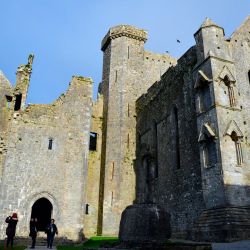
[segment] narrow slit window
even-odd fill
[[[127,149],[129,149],[130,143],[130,136],[128,132],[127,137]]]
[[[48,149],[51,150],[52,150],[53,144],[53,139],[50,138],[49,140]]]
[[[179,135],[178,118],[178,111],[176,107],[175,106],[173,111],[174,119],[174,124],[175,138],[174,142],[175,146],[175,156],[176,168],[179,169],[180,169],[180,152]]]
[[[153,121],[153,132],[154,148],[155,150],[156,151],[154,152],[158,152],[158,134],[157,127],[157,123],[154,119]],[[158,160],[157,153],[156,154],[155,159],[155,176],[158,177]]]
[[[249,83],[250,85],[250,69],[248,72],[248,77]]]
[[[111,176],[111,180],[113,180],[114,174],[114,167],[115,165],[113,161],[112,163],[112,167]]]
[[[118,73],[116,69],[115,74],[115,82],[117,82]]]
[[[96,151],[97,149],[97,133],[94,132],[90,132],[90,137],[89,150],[92,151]]]
[[[85,214],[89,214],[89,204],[86,204],[85,209]]]
[[[22,98],[22,94],[19,94],[15,96],[15,102],[14,111],[16,111],[20,110],[21,106]]]

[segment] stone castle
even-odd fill
[[[0,221],[4,222],[5,217],[15,211],[19,216],[17,235],[21,237],[28,237],[30,216],[37,217],[39,222],[39,231],[43,231],[51,217],[55,218],[59,231],[60,237],[77,241],[81,236],[101,235],[118,235],[121,212],[130,204],[152,203],[161,205],[171,216],[172,237],[191,238],[198,240],[224,241],[250,237],[250,103],[250,17],[248,17],[229,39],[224,38],[224,29],[207,18],[194,35],[196,43],[178,60],[167,54],[156,54],[145,50],[144,45],[147,39],[147,32],[132,26],[122,25],[111,28],[103,39],[101,47],[104,54],[103,63],[103,74],[97,101],[92,101],[92,79],[74,76],[69,86],[68,91],[51,104],[42,105],[38,104],[25,105],[32,69],[33,55],[29,56],[28,64],[19,66],[16,75],[16,83],[13,88],[2,72],[0,75]],[[4,237],[6,224],[1,223],[0,236]]]

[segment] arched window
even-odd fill
[[[179,133],[178,116],[178,111],[177,107],[174,107],[173,110],[173,120],[174,136],[174,142],[173,140],[174,146],[174,151],[176,167],[178,170],[180,167],[180,155],[179,138]]]
[[[199,90],[199,109],[201,112],[205,111],[210,107],[212,102],[211,103],[211,98],[209,85],[208,82],[203,81],[205,82],[201,83]]]
[[[203,155],[204,167],[207,168],[212,167],[217,163],[216,146],[214,141],[213,138],[206,138],[203,145]]]
[[[215,166],[215,165],[217,162],[217,154],[215,138],[216,138],[214,130],[209,123],[204,123],[201,129],[198,142],[199,141],[201,143],[202,157],[204,168],[209,168]]]
[[[199,70],[197,76],[194,88],[197,90],[198,97],[197,100],[198,108],[199,112],[203,112],[207,110],[207,109],[211,107],[212,103],[211,95],[210,90],[210,83],[213,81],[201,70]]]
[[[225,79],[223,80],[225,85],[226,85],[228,89],[228,93],[229,103],[231,107],[235,106],[235,101],[234,90],[230,80],[228,76],[227,75],[223,78]]]
[[[235,149],[236,153],[237,163],[238,165],[242,165],[243,161],[243,159],[242,148],[240,139],[235,131],[233,131],[231,135],[231,139],[234,141],[235,145]]]

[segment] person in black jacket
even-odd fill
[[[46,229],[46,231],[45,231],[47,234],[47,248],[50,248],[51,250],[53,243],[53,239],[54,241],[55,234],[58,234],[58,230],[56,225],[54,224],[55,220],[53,219],[51,219],[51,222]]]
[[[5,222],[9,224],[8,225],[6,229],[7,241],[6,245],[8,248],[9,244],[11,244],[11,248],[13,247],[13,243],[16,230],[16,226],[18,221],[17,213],[13,213],[12,216],[8,216],[5,221]]]
[[[31,248],[35,248],[37,233],[37,218],[31,218],[30,223],[30,231],[29,235],[32,239],[32,244]]]

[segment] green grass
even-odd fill
[[[98,248],[105,245],[106,246],[113,246],[111,245],[119,242],[119,241],[117,237],[113,237],[97,236],[93,236],[95,237],[90,237],[85,243],[78,245],[61,246],[57,246],[57,249],[60,250],[80,250],[86,248]]]
[[[22,246],[15,246],[11,249],[14,250],[23,250],[28,247]],[[0,250],[4,250],[4,248],[5,250],[4,245],[0,245]],[[9,248],[10,250],[10,247]]]

